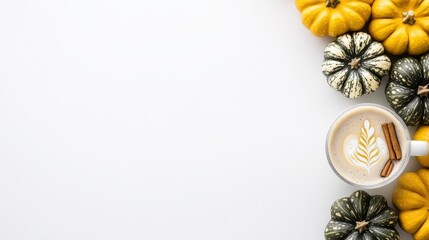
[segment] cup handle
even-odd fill
[[[429,151],[429,146],[428,142],[424,141],[420,141],[412,140],[411,142],[410,155],[413,156],[423,156],[428,155]]]

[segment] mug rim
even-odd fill
[[[348,107],[342,111],[335,117],[330,126],[326,136],[325,143],[325,152],[327,160],[331,168],[337,176],[345,182],[353,186],[369,189],[379,188],[388,185],[399,177],[408,165],[410,157],[410,152],[411,138],[409,130],[407,126],[401,117],[397,113],[383,105],[371,103],[360,103],[352,106]],[[329,150],[329,139],[335,124],[343,116],[350,111],[360,107],[372,107],[379,108],[386,111],[391,114],[400,122],[402,126],[405,130],[404,133],[406,138],[405,141],[407,152],[406,150],[404,158],[400,161],[405,161],[396,172],[385,180],[374,184],[363,184],[354,182],[348,179],[341,175],[335,167],[330,157]]]

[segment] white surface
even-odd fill
[[[356,190],[339,179],[331,170],[325,158],[324,141],[330,123],[340,111],[356,103],[371,102],[387,105],[383,90],[356,100],[349,100],[329,88],[320,70],[323,49],[331,39],[315,37],[301,25],[299,14],[292,0],[142,0],[41,0],[33,1],[17,0],[0,2],[0,239],[14,240],[137,239],[172,240],[283,239],[323,239],[323,230],[330,217],[329,209],[333,201]],[[390,200],[395,183],[369,193],[385,195]],[[418,169],[413,158],[408,169]],[[402,232],[402,239],[412,239]]]

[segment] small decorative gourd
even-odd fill
[[[429,240],[429,221],[428,217],[429,209],[429,169],[421,169],[416,172],[408,172],[403,174],[400,178],[395,189],[394,190],[392,199],[394,205],[399,211],[399,220],[401,228],[405,231],[413,235],[414,240]]]
[[[343,95],[349,98],[356,98],[364,94],[368,94],[374,92],[379,86],[383,77],[388,73],[391,66],[391,61],[384,53],[384,49],[381,43],[372,40],[369,34],[362,32],[358,32],[351,34],[345,34],[340,36],[326,47],[324,51],[324,60],[322,64],[322,72],[327,77],[327,81],[330,86],[336,90],[342,92]]]
[[[385,92],[386,98],[390,105],[404,121],[407,125],[414,126],[422,124],[429,124],[429,74],[429,55],[427,54],[421,57],[420,61],[412,57],[401,58],[393,64],[390,73],[390,78],[387,84]]]
[[[372,19],[369,28],[369,32],[375,40],[382,42],[387,52],[395,55],[399,55],[407,53],[409,55],[419,55],[429,51],[429,11],[427,10],[429,7],[429,0],[421,0],[417,1],[413,0],[375,0],[372,6]]]
[[[395,226],[398,220],[398,216],[396,212],[388,206],[386,199],[383,196],[379,195],[370,196],[367,192],[360,190],[351,194],[350,197],[346,197],[336,200],[331,207],[331,219],[325,229],[325,239],[330,240],[351,240],[372,239],[395,240],[399,240],[399,233],[396,231]]]
[[[349,31],[358,31],[362,29],[371,15],[371,5],[374,0],[356,0],[352,1],[348,0],[295,0],[296,7],[301,12],[302,18],[302,22],[315,36],[324,36],[328,35],[334,37],[336,37]]]

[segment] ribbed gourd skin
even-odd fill
[[[399,240],[400,236],[395,227],[398,221],[398,216],[396,212],[388,206],[387,201],[383,196],[379,195],[372,196],[364,191],[360,190],[351,194],[350,197],[341,198],[334,202],[331,207],[331,219],[325,229],[325,240],[345,240],[377,239],[390,240]],[[364,227],[357,229],[356,228],[364,222]]]
[[[352,98],[358,98],[364,94],[368,94],[377,90],[381,83],[383,77],[388,74],[391,66],[390,58],[384,55],[384,49],[381,43],[372,40],[369,34],[361,32],[350,34],[346,34],[342,35],[328,45],[324,51],[324,60],[322,64],[322,72],[327,78],[328,84],[334,89],[341,92],[345,97]]]
[[[310,30],[313,35],[320,37],[328,36],[335,37],[353,31],[360,31],[365,26],[371,15],[371,5],[374,0],[356,0],[352,1],[348,0],[295,0],[295,4],[301,15],[302,24]]]
[[[407,172],[401,175],[393,192],[392,200],[394,205],[399,212],[400,226],[404,231],[413,235],[413,239],[418,240],[429,240],[429,219],[427,218],[429,206],[429,169],[422,168],[416,172]]]
[[[395,62],[392,66],[390,77],[385,90],[385,95],[387,100],[390,105],[404,121],[407,125],[412,126],[425,125],[429,124],[429,98],[425,95],[419,95],[418,90],[420,86],[423,87],[429,84],[429,53],[420,58],[420,60],[413,57],[404,57]]]

